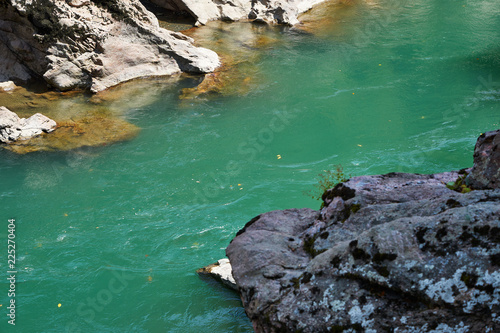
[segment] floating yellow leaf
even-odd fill
[[[238,186],[241,186],[243,184],[238,184]]]
[[[59,308],[62,306],[60,302],[58,305]]]
[[[277,159],[281,159],[283,157],[281,155],[277,155]]]
[[[148,282],[152,282],[153,279],[152,276],[148,276]]]
[[[67,217],[69,215],[66,213],[64,213],[64,216]]]
[[[356,145],[359,147],[362,147],[362,145],[360,144]]]

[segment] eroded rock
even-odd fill
[[[232,264],[233,272],[245,309],[257,332],[386,332],[494,332],[500,329],[500,189],[476,190],[463,194],[449,189],[445,184],[458,179],[458,172],[427,175],[393,173],[385,175],[355,177],[326,192],[323,197],[325,205],[320,211],[305,209],[293,209],[262,214],[251,221],[239,232],[225,251]],[[488,154],[487,165],[497,156]],[[478,141],[479,147],[489,146],[481,142],[487,135]]]
[[[8,0],[0,9],[0,53],[3,57],[0,80],[27,80],[31,78],[42,78],[53,87],[62,91],[77,89],[90,89],[95,92],[103,90],[119,83],[140,77],[170,75],[181,72],[202,73],[211,72],[220,65],[216,52],[193,46],[193,40],[181,34],[160,28],[156,17],[150,12],[146,10],[139,0],[101,1],[69,1],[45,0],[39,1],[17,0]]]

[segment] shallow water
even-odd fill
[[[228,30],[209,25],[205,41],[228,41],[239,30],[239,42],[225,43],[236,54],[243,47],[259,53],[248,63],[252,82],[247,91],[180,100],[181,89],[194,85],[191,78],[158,88],[157,82],[144,91],[147,102],[120,105],[122,117],[142,129],[135,139],[113,145],[62,152],[18,155],[3,149],[0,153],[0,237],[7,244],[7,219],[16,218],[17,283],[16,288],[16,329],[20,332],[247,332],[253,331],[236,294],[214,283],[200,279],[193,271],[224,256],[224,249],[236,233],[251,218],[265,211],[299,207],[319,208],[319,203],[302,193],[314,188],[318,173],[340,163],[350,175],[387,173],[392,171],[430,173],[471,167],[473,146],[479,133],[500,128],[500,10],[497,1],[393,1],[340,3],[322,7],[332,11],[322,23],[309,22],[301,29],[252,28],[249,24],[232,24]],[[0,259],[0,332],[14,331],[7,322],[7,246]],[[255,33],[277,40],[261,48],[244,41],[255,40]],[[317,33],[309,33],[312,26]]]

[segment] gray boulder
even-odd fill
[[[210,72],[220,65],[216,52],[193,46],[193,40],[182,34],[160,28],[156,17],[150,12],[146,10],[139,0],[97,1],[74,0],[70,1],[44,0],[35,1],[21,0],[8,0],[0,9],[0,55],[5,61],[0,62],[0,81],[13,80],[27,80],[31,78],[42,78],[53,87],[62,91],[77,89],[89,89],[96,92],[125,81],[140,77],[170,75],[182,72],[203,73]]]
[[[323,196],[324,206],[321,210],[295,209],[265,213],[253,219],[238,233],[226,250],[245,309],[257,332],[500,332],[500,189],[476,190],[463,194],[450,189],[445,185],[458,179],[458,171],[439,174],[427,175],[393,173],[384,175],[355,177],[327,191]],[[487,154],[488,165],[497,158],[495,154]]]
[[[0,142],[5,143],[11,143],[15,141],[29,139],[44,133],[49,133],[55,130],[57,125],[56,122],[41,114],[37,113],[27,119],[18,117],[18,115],[4,107],[0,107]]]

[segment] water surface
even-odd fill
[[[256,53],[247,64],[248,90],[180,99],[181,89],[194,86],[192,77],[146,91],[148,103],[123,103],[120,116],[142,129],[137,138],[123,143],[73,151],[18,155],[5,150],[0,151],[0,232],[0,239],[7,244],[7,220],[15,217],[17,254],[16,327],[18,332],[247,332],[253,331],[237,295],[221,286],[200,279],[193,271],[224,256],[224,250],[237,231],[251,218],[269,210],[306,207],[318,208],[320,203],[302,193],[313,188],[317,174],[335,164],[342,164],[346,172],[355,175],[400,172],[432,173],[471,167],[474,142],[480,133],[500,128],[500,9],[497,1],[382,1],[340,2],[318,8],[327,13],[321,25],[305,15],[302,29],[253,27],[247,24],[208,25],[206,38],[225,46],[234,54]],[[14,331],[7,323],[7,257],[5,249],[0,261],[0,332]],[[263,36],[272,42],[260,48],[251,42]]]

